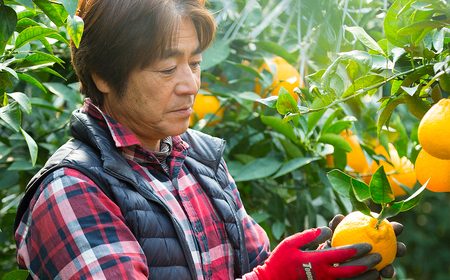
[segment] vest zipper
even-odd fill
[[[166,211],[166,213],[170,218],[174,226],[176,232],[183,251],[185,256],[192,279],[197,279],[197,276],[195,268],[195,264],[187,244],[185,241],[186,239],[182,230],[178,222],[174,217],[168,206],[161,200],[156,196],[143,190],[133,181],[128,178],[116,173],[109,169],[105,169],[105,173],[106,173],[114,177],[119,177],[123,180],[131,184],[142,196],[148,200],[156,203],[163,207]]]

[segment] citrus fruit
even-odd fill
[[[418,130],[418,139],[423,149],[432,156],[441,159],[450,159],[450,99],[441,99],[440,101],[431,107],[421,120]]]
[[[220,106],[220,102],[216,97],[211,95],[197,94],[193,108],[193,112],[190,118],[189,126],[193,127],[194,123],[194,112],[196,115],[198,120],[202,119],[209,113],[219,116],[219,118],[215,120],[208,123],[207,126],[212,126],[218,123],[222,119],[224,112],[224,108]]]
[[[352,149],[352,151],[347,153],[347,165],[352,168],[354,172],[360,173],[364,172],[368,167],[368,164],[365,156],[360,145],[358,137],[350,132],[344,131],[340,134],[346,141],[350,146]]]
[[[406,194],[405,190],[400,186],[397,182],[408,187],[408,188],[412,189],[417,181],[414,166],[408,158],[404,157],[400,158],[397,151],[393,145],[389,142],[389,156],[388,154],[383,146],[379,146],[374,149],[374,153],[382,155],[392,163],[392,165],[385,161],[381,160],[378,162],[383,166],[385,171],[388,176],[389,183],[393,191],[395,197],[401,196]],[[369,168],[362,173],[367,174],[372,174],[380,167],[374,160]],[[363,175],[363,179],[368,185],[371,179],[371,175]]]
[[[267,64],[264,62],[259,69],[259,74],[265,69],[271,72],[273,76],[273,83],[269,88],[271,95],[278,96],[279,91],[282,86],[290,93],[292,97],[297,101],[298,97],[294,90],[297,87],[303,87],[303,82],[298,71],[284,59],[280,57],[275,57],[270,59],[276,66],[276,73],[272,73]],[[256,82],[255,89],[256,93],[260,94],[262,89],[260,84]]]
[[[423,149],[419,153],[416,159],[415,166],[416,164],[416,172],[418,181],[423,185],[430,179],[426,187],[428,190],[435,192],[450,192],[450,160],[443,160],[432,156]]]
[[[372,245],[372,251],[368,253],[379,253],[382,257],[382,261],[373,268],[380,270],[392,263],[395,258],[397,251],[397,242],[395,233],[391,224],[385,219],[376,229],[375,226],[377,223],[377,219],[366,215],[359,211],[355,211],[347,215],[338,225],[334,231],[332,239],[332,247],[336,247],[360,243],[368,243]],[[374,216],[378,216],[378,213],[370,213]]]

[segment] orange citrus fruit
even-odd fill
[[[405,191],[397,182],[401,184],[406,186],[411,189],[413,188],[417,180],[416,176],[416,172],[414,166],[408,158],[404,156],[405,157],[400,158],[397,151],[393,145],[389,142],[389,156],[388,154],[383,146],[379,146],[374,149],[374,153],[382,155],[392,163],[392,165],[385,161],[381,160],[378,162],[383,166],[385,171],[388,176],[389,183],[393,191],[395,197],[406,195]],[[362,173],[369,174],[373,174],[379,167],[379,166],[374,160],[369,168]],[[371,179],[371,175],[363,175],[363,179],[368,185]]]
[[[385,219],[376,229],[375,226],[377,223],[377,219],[366,215],[358,211],[356,211],[349,214],[339,223],[334,232],[332,239],[332,247],[336,247],[360,243],[368,243],[372,245],[372,251],[368,253],[379,253],[382,257],[382,261],[373,268],[380,270],[392,263],[395,258],[397,251],[397,241],[395,233],[391,224]],[[378,216],[378,213],[372,213],[373,216]]]
[[[269,88],[271,95],[278,96],[279,91],[282,86],[290,93],[292,97],[297,101],[298,97],[294,90],[297,87],[303,87],[303,82],[298,71],[284,59],[280,57],[275,57],[270,59],[276,66],[276,73],[272,73],[267,64],[264,62],[259,69],[259,74],[265,69],[271,72],[273,76],[273,83]],[[260,84],[256,82],[255,89],[254,89],[256,93],[261,94],[261,90],[262,88]]]
[[[345,139],[352,149],[352,151],[348,153],[347,154],[347,165],[352,168],[354,172],[360,173],[364,172],[368,167],[368,164],[364,154],[360,145],[359,140],[357,136],[351,133],[351,131],[347,132],[348,131],[342,131],[341,136]]]
[[[418,135],[419,141],[423,149],[432,156],[441,159],[450,159],[450,99],[442,99],[430,108],[421,120],[418,130]]]
[[[211,95],[197,94],[193,108],[193,112],[190,118],[189,126],[193,127],[194,123],[194,112],[196,115],[198,120],[202,119],[209,113],[219,116],[219,118],[215,120],[208,123],[207,126],[212,126],[218,123],[223,117],[224,112],[225,108],[220,106],[220,102],[216,97]]]
[[[443,160],[432,156],[423,149],[419,153],[416,159],[415,166],[416,164],[416,172],[418,181],[423,185],[430,179],[426,187],[428,190],[435,192],[450,192],[450,160]]]

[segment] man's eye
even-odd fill
[[[176,68],[177,67],[174,67],[166,70],[160,71],[164,74],[173,74],[175,72]]]
[[[200,63],[202,62],[193,62],[195,63],[191,63],[191,67],[195,69],[200,67]]]

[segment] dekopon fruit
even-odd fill
[[[197,94],[193,108],[194,113],[191,115],[190,119],[189,126],[194,126],[194,118],[193,114],[195,113],[198,119],[198,120],[202,119],[209,113],[219,116],[219,118],[215,120],[208,123],[207,126],[212,126],[218,123],[222,119],[225,109],[221,106],[219,101],[216,97],[211,95]]]
[[[345,139],[352,149],[352,151],[348,153],[347,154],[347,165],[351,168],[356,172],[358,173],[362,173],[368,168],[368,164],[364,154],[360,145],[358,137],[350,132],[342,131],[341,136]]]
[[[450,159],[450,99],[441,99],[440,101],[431,107],[423,117],[419,125],[418,134],[419,141],[423,149],[432,156],[441,159]]]
[[[450,160],[443,160],[432,156],[423,149],[422,149],[416,159],[415,166],[416,164],[416,172],[418,181],[423,185],[429,180],[429,181],[426,187],[429,190],[435,192],[450,192]]]
[[[370,253],[379,253],[382,257],[382,261],[374,267],[375,269],[380,270],[392,263],[395,258],[397,251],[397,241],[395,233],[391,224],[385,219],[376,229],[377,219],[366,215],[358,211],[356,211],[349,214],[339,223],[334,232],[332,239],[332,247],[336,247],[359,243],[369,243],[374,247]],[[373,216],[378,216],[378,213],[372,213]]]
[[[408,158],[404,157],[400,158],[397,151],[393,145],[389,142],[389,155],[386,151],[384,147],[380,145],[374,149],[374,153],[382,155],[392,163],[392,165],[385,161],[381,160],[379,162],[384,168],[395,197],[406,195],[405,190],[397,183],[399,183],[411,189],[413,188],[417,180],[416,177],[416,172],[414,166]],[[374,160],[369,168],[362,173],[367,174],[372,174],[380,167]],[[369,175],[364,175],[363,179],[368,185],[372,177]]]
[[[284,59],[280,57],[275,57],[270,59],[276,66],[276,73],[272,73],[273,77],[274,75],[273,84],[268,88],[271,89],[270,95],[278,96],[278,92],[282,86],[288,91],[296,101],[298,97],[294,90],[297,87],[303,87],[303,82],[298,71]],[[271,71],[267,64],[263,63],[259,70],[260,74],[264,69]],[[256,93],[260,94],[262,89],[259,83],[256,83],[255,88]]]

